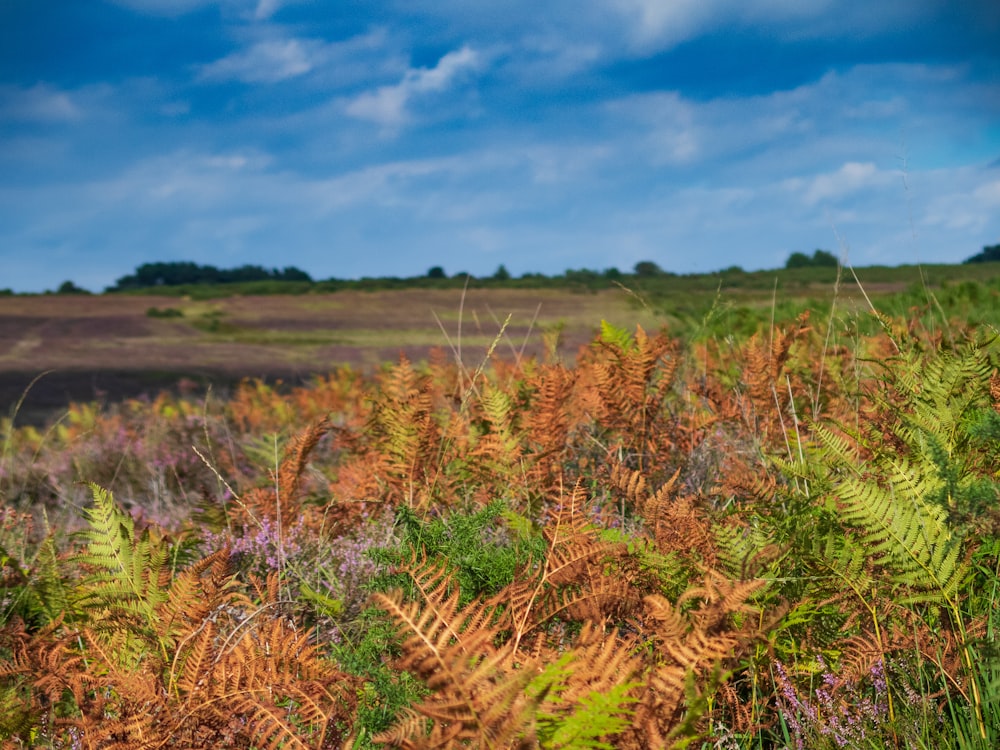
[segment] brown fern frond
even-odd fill
[[[429,491],[433,488],[441,445],[441,431],[435,417],[434,387],[429,377],[418,374],[405,356],[401,354],[399,363],[382,377],[381,390],[375,398],[368,427],[371,440],[370,452],[375,455],[381,452],[385,457],[383,498],[391,502],[403,502],[412,506],[422,505],[421,499],[429,499]]]
[[[283,505],[288,504],[290,508],[299,496],[302,476],[306,468],[310,455],[324,435],[332,429],[329,418],[325,416],[295,435],[286,446],[277,477],[277,487]],[[296,512],[292,508],[286,520],[291,520]]]
[[[609,455],[620,449],[628,460],[641,469],[647,467],[653,459],[674,448],[670,414],[665,407],[665,396],[670,389],[679,364],[676,354],[677,345],[663,332],[651,339],[640,326],[636,330],[633,346],[625,346],[619,341],[600,339],[578,363],[582,402],[590,409],[593,419],[614,437],[608,451]]]
[[[355,680],[341,672],[330,662],[321,657],[316,646],[310,644],[308,634],[291,627],[281,618],[271,618],[247,630],[234,647],[215,658],[211,682],[206,695],[218,720],[228,713],[242,716],[248,723],[247,731],[255,742],[263,741],[268,748],[287,747],[319,748],[327,746],[339,720],[349,724],[355,700]]]
[[[688,558],[694,553],[695,561],[712,569],[718,562],[718,551],[711,525],[705,515],[704,511],[690,495],[677,496],[675,488],[679,470],[653,494],[642,499],[637,506],[651,533],[660,553],[677,552]]]
[[[300,498],[303,490],[302,481],[311,453],[325,434],[331,430],[331,424],[326,416],[292,436],[285,448],[282,459],[272,473],[271,481],[267,486],[254,487],[243,493],[234,511],[237,521],[245,526],[258,522],[263,518],[278,520],[280,515],[280,529],[284,530],[303,520],[304,510]]]
[[[782,409],[787,401],[787,393],[783,384],[779,379],[790,354],[792,345],[810,330],[808,325],[809,311],[805,310],[798,318],[793,326],[772,332],[770,344],[764,344],[759,334],[754,334],[742,348],[743,371],[742,379],[747,388],[758,429],[766,428],[769,435],[776,420],[780,420],[778,410]]]
[[[189,635],[187,641],[182,643],[171,669],[181,674],[176,680],[175,692],[179,695],[195,696],[206,688],[217,656],[217,640],[218,632],[214,622],[206,620],[199,629]]]
[[[625,577],[611,576],[598,569],[590,569],[588,584],[578,587],[547,588],[537,604],[535,616],[531,620],[532,627],[539,627],[555,619],[562,619],[586,622],[603,622],[609,619],[621,620],[628,616],[638,603],[638,598],[630,581]]]
[[[630,501],[637,507],[646,499],[646,493],[647,485],[645,477],[642,472],[628,468],[620,462],[615,462],[612,467],[610,477],[612,484]],[[671,486],[676,479],[676,475],[668,482]]]
[[[764,633],[756,617],[735,617],[759,612],[746,600],[765,585],[764,580],[732,581],[713,571],[708,571],[701,585],[689,587],[675,604],[657,593],[644,598],[645,608],[638,628],[639,632],[650,633],[657,660],[653,663],[634,718],[630,746],[640,747],[643,741],[651,742],[653,746],[666,746],[668,738],[684,716],[688,692],[717,689],[725,669],[736,664],[751,642]]]
[[[7,680],[25,680],[32,686],[30,711],[36,715],[59,701],[67,690],[72,694],[78,705],[84,704],[85,697],[99,682],[94,674],[88,674],[84,657],[77,648],[77,633],[65,629],[61,616],[36,632],[30,633],[21,619],[15,618],[0,631],[0,644],[11,656],[0,663],[0,678]]]
[[[570,412],[571,406],[570,401],[577,378],[577,373],[567,369],[563,364],[547,364],[539,367],[526,385],[526,389],[533,393],[530,404],[524,415],[524,425],[527,443],[534,445],[536,454],[550,456],[565,450],[573,418]]]
[[[480,604],[459,612],[457,588],[450,575],[432,565],[417,563],[411,573],[420,595],[415,602],[406,602],[401,591],[375,595],[375,601],[390,614],[406,637],[402,647],[404,653],[398,665],[421,677],[434,692],[429,698],[413,707],[419,715],[434,720],[434,729],[429,737],[425,735],[424,726],[411,716],[405,725],[377,737],[377,741],[394,743],[404,747],[456,747],[463,742],[485,748],[505,748],[514,741],[528,719],[528,703],[524,688],[532,675],[528,669],[507,673],[501,669],[508,655],[493,646],[498,631],[489,624],[491,612]]]
[[[706,570],[703,586],[691,586],[677,599],[677,606],[682,608],[688,601],[701,600],[703,605],[695,610],[697,624],[706,631],[714,631],[722,627],[729,616],[736,613],[749,614],[760,614],[759,608],[747,603],[747,599],[768,584],[764,579],[732,580],[714,570]]]
[[[240,598],[236,591],[235,571],[229,549],[223,548],[195,563],[178,574],[170,584],[166,600],[158,609],[157,636],[173,644],[179,633],[187,631],[205,621],[212,612],[224,604],[236,604]]]
[[[642,660],[638,654],[634,638],[622,636],[616,629],[607,630],[593,621],[587,621],[573,643],[571,651],[572,657],[569,661],[571,675],[560,698],[563,703],[575,703],[591,692],[607,693],[614,686],[632,682],[638,679],[643,668]]]
[[[778,487],[777,479],[761,460],[749,460],[748,457],[728,455],[715,485],[712,489],[713,494],[725,498],[735,498],[741,502],[768,502],[774,498]]]

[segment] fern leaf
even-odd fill
[[[86,511],[90,527],[81,533],[87,542],[86,551],[77,556],[77,562],[93,569],[81,590],[80,607],[91,610],[95,622],[106,618],[110,622],[119,617],[138,624],[147,635],[155,634],[160,620],[157,610],[167,599],[167,591],[161,584],[167,556],[166,545],[160,540],[154,540],[148,531],[136,539],[132,517],[118,507],[110,492],[92,484],[94,507]],[[166,656],[166,648],[161,643],[161,656]]]
[[[894,493],[867,482],[847,480],[837,486],[844,522],[861,530],[863,543],[881,566],[889,569],[893,581],[918,593],[920,600],[954,602],[956,594],[967,573],[967,566],[960,559],[962,538],[948,527],[944,510],[923,501],[919,495],[908,493],[907,489],[920,489],[919,483],[910,482],[909,487],[896,485]]]
[[[629,727],[634,710],[629,707],[639,700],[631,693],[637,685],[633,683],[616,684],[604,692],[592,691],[580,700],[575,711],[566,717],[544,716],[539,718],[541,744],[543,748],[566,750],[588,749],[609,750],[615,746],[605,740]]]
[[[602,342],[613,345],[623,352],[632,352],[636,347],[636,340],[633,336],[627,329],[616,327],[602,319],[600,326],[600,338]]]

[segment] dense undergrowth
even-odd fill
[[[998,618],[1000,383],[996,337],[988,326],[939,324],[931,308],[866,326],[829,315],[803,315],[748,336],[650,334],[605,326],[575,361],[488,358],[473,371],[439,355],[418,366],[403,359],[370,378],[344,369],[290,391],[248,380],[229,400],[192,402],[166,395],[109,409],[79,404],[45,430],[6,425],[0,474],[0,735],[9,748],[337,748],[341,747],[746,748],[992,748],[1000,745],[1000,659],[994,639]]]

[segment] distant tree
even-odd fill
[[[511,279],[511,275],[504,265],[500,264],[491,278],[497,281],[507,281]]]
[[[293,266],[283,268],[279,273],[276,269],[274,273],[277,280],[295,282],[312,282],[313,280],[309,274]]]
[[[741,274],[745,273],[744,269],[739,265],[732,265],[728,267],[721,270],[720,273],[725,274]]]
[[[622,275],[621,271],[616,267],[609,267],[603,271],[603,275],[605,279],[612,280],[617,280],[621,279]]]
[[[816,249],[811,257],[801,252],[793,252],[786,261],[785,268],[788,269],[810,267],[836,267],[839,263],[837,257],[828,251]]]
[[[91,292],[83,288],[77,286],[74,282],[67,280],[62,283],[57,290],[57,294],[71,294],[84,295],[91,294]]]
[[[793,252],[786,261],[785,266],[786,269],[790,269],[808,267],[812,265],[811,260],[807,255],[801,252]]]
[[[436,279],[443,279],[448,278],[442,266],[433,266],[428,270],[426,274],[427,278]]]
[[[648,261],[641,261],[635,264],[634,269],[635,275],[644,277],[655,276],[663,274],[662,270],[655,262],[646,260]]]
[[[981,252],[963,261],[964,264],[990,262],[1000,262],[1000,244],[985,247]]]
[[[814,251],[811,261],[813,266],[822,267],[836,267],[840,264],[838,259],[833,253],[820,249]]]

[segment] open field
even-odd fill
[[[0,297],[0,399],[5,411],[21,397],[32,379],[45,372],[25,397],[20,418],[31,420],[65,406],[69,400],[118,399],[173,386],[184,377],[190,386],[224,388],[246,376],[300,382],[344,364],[370,370],[403,354],[413,360],[425,359],[436,346],[453,356],[460,349],[465,363],[477,366],[496,339],[507,315],[511,319],[496,347],[498,357],[541,353],[547,333],[563,356],[570,356],[593,335],[602,318],[618,325],[658,326],[657,316],[637,308],[620,290],[581,294],[550,290],[468,290],[463,307],[461,290],[405,290],[286,296],[232,297],[203,301],[172,297],[111,295]],[[177,317],[150,317],[150,309],[176,312]]]
[[[405,355],[413,361],[425,360],[435,348],[477,367],[495,342],[494,357],[513,358],[547,351],[572,361],[580,346],[591,340],[602,319],[622,328],[640,324],[652,331],[665,325],[676,334],[749,334],[772,319],[789,319],[806,307],[825,317],[834,298],[838,315],[865,314],[870,303],[848,273],[836,284],[836,271],[825,267],[752,273],[728,272],[688,277],[663,276],[653,280],[632,278],[613,288],[532,288],[479,286],[434,288],[313,290],[302,294],[232,294],[232,289],[205,287],[190,295],[140,294],[0,296],[0,406],[6,414],[24,395],[19,421],[41,422],[74,401],[114,401],[176,387],[224,393],[247,376],[299,384],[344,364],[369,371]],[[939,306],[931,294],[965,303],[962,318],[991,322],[989,310],[996,308],[996,263],[973,266],[931,266],[924,269],[925,288],[918,267],[858,269],[865,293],[892,313],[910,315],[915,305],[936,314]],[[502,337],[497,338],[509,314],[510,318]]]

